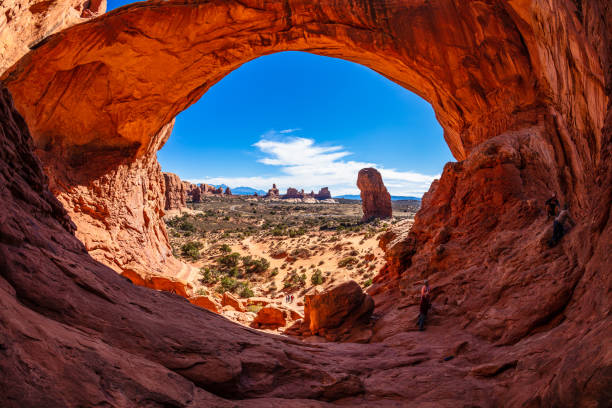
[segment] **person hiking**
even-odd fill
[[[565,234],[572,227],[573,223],[570,217],[569,212],[567,204],[562,211],[555,218],[553,222],[553,231],[552,236],[549,242],[549,247],[553,247],[556,246]]]
[[[547,213],[548,219],[556,217],[557,213],[557,210],[560,205],[559,201],[558,201],[556,192],[554,192],[552,196],[547,200],[546,199],[545,205]]]
[[[294,299],[294,295],[292,293],[290,296],[290,303],[293,303]]]
[[[430,289],[429,285],[428,280],[424,280],[424,284],[421,290],[421,294],[419,310],[418,325],[420,331],[424,330],[425,323],[428,311],[430,307]]]

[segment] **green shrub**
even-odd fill
[[[342,267],[347,267],[351,266],[351,267],[359,262],[358,259],[352,256],[350,256],[344,258],[338,262],[338,267],[344,268]]]
[[[269,261],[264,258],[254,259],[250,256],[242,256],[242,261],[245,272],[249,274],[258,273],[262,273],[268,270],[270,265]]]
[[[364,288],[365,287],[370,287],[368,286],[372,285],[372,279],[369,279],[367,280],[363,283]]]
[[[217,263],[221,266],[220,267],[226,270],[232,269],[237,267],[240,260],[240,254],[234,252],[234,253],[229,254],[222,256],[217,259]]]
[[[279,270],[276,266],[270,273],[270,277],[274,277],[274,276],[278,275],[279,271]]]
[[[320,269],[316,269],[311,277],[311,283],[314,285],[319,285],[323,283],[324,279],[322,275],[322,273]]]
[[[213,284],[217,282],[219,278],[218,273],[219,272],[213,271],[207,267],[200,269],[200,277],[201,275],[200,282],[203,284]]]
[[[196,260],[200,258],[200,251],[203,247],[203,243],[196,241],[190,241],[181,246],[181,254],[186,257],[188,257],[194,260]]]
[[[203,288],[199,288],[196,292],[197,295],[200,296],[207,296],[208,294],[208,292]]]
[[[225,292],[229,292],[234,293],[238,287],[239,286],[239,282],[231,277],[225,276],[220,280],[220,285],[221,293]]]
[[[248,312],[252,312],[257,314],[263,307],[262,305],[258,305],[252,304],[254,305],[249,305],[247,306],[247,310]]]
[[[247,298],[253,297],[254,295],[253,291],[249,288],[248,283],[244,282],[246,283],[240,283],[239,288],[240,292],[239,293],[240,297]]]
[[[223,244],[220,248],[221,252],[226,253],[230,253],[232,251],[230,246],[227,244]]]

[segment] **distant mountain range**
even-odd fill
[[[260,190],[249,187],[240,187],[232,188],[230,187],[232,194],[237,195],[254,195],[252,194],[256,193],[259,195],[265,195],[267,192],[263,190]],[[220,184],[222,185],[216,185],[215,188],[219,188],[220,187],[224,189],[225,190],[228,186],[224,184]]]
[[[412,196],[393,196],[392,194],[391,199],[392,201],[405,200],[412,200],[421,201],[421,198]],[[361,200],[361,199],[360,195],[342,195],[338,196],[333,196],[333,198],[340,198],[354,200]]]

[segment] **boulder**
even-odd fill
[[[188,298],[190,303],[211,311],[218,314],[220,313],[221,309],[220,305],[212,298],[208,296],[196,296]]]
[[[230,306],[237,311],[243,312],[247,311],[246,310],[242,301],[238,300],[235,296],[228,292],[224,292],[222,297],[221,304],[224,306]]]
[[[306,294],[305,298],[304,317],[303,327],[308,328],[310,333],[315,334],[328,331],[331,329],[336,329],[345,324],[351,324],[359,320],[367,321],[372,313],[374,307],[374,303],[371,297],[363,292],[360,286],[354,281],[346,281],[330,288],[321,293]]]
[[[284,327],[287,323],[287,311],[274,306],[269,305],[260,309],[253,321],[252,326],[256,328],[275,329],[280,327]]]
[[[361,192],[361,196],[363,213],[363,220],[368,221],[377,218],[390,218],[392,214],[391,197],[383,183],[380,173],[375,168],[365,168],[360,170],[358,174],[357,185]]]

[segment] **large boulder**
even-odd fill
[[[368,221],[377,218],[390,218],[392,214],[391,198],[384,184],[380,174],[375,168],[363,168],[358,174],[357,185],[361,192],[363,215],[363,220]]]
[[[187,299],[193,304],[218,314],[221,312],[221,307],[215,299],[208,296],[195,296]]]
[[[360,320],[367,322],[374,308],[374,303],[371,297],[363,292],[360,286],[354,281],[346,281],[330,288],[321,293],[314,293],[305,295],[305,302],[303,328],[308,329],[311,334],[324,334],[332,333],[332,337],[337,337],[333,334],[341,334],[344,330],[336,330],[342,326],[347,327]]]
[[[242,302],[229,292],[224,292],[223,295],[221,302],[222,306],[230,306],[235,310],[241,312],[245,312],[246,310],[244,306],[243,302]]]
[[[285,326],[287,323],[287,311],[274,306],[269,305],[260,309],[253,321],[252,326],[256,328],[270,329],[274,329]]]

